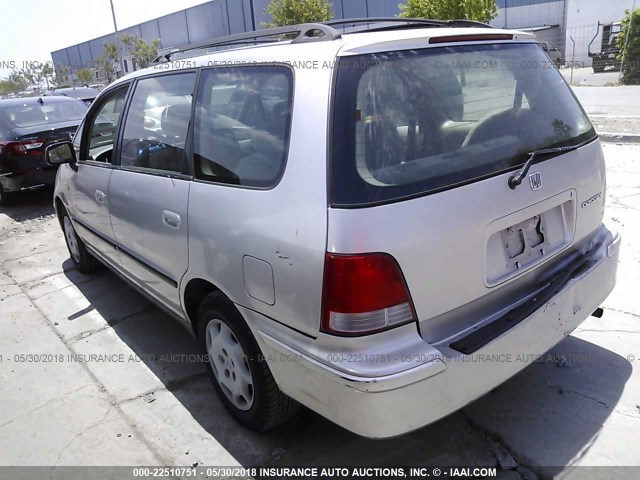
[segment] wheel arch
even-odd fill
[[[210,281],[200,278],[193,278],[188,280],[183,292],[183,302],[185,311],[193,332],[196,337],[198,337],[198,310],[205,297],[212,293],[219,292],[229,298],[222,290]]]
[[[63,212],[67,210],[64,202],[60,196],[59,195],[55,197],[54,202],[54,206],[59,223],[62,228],[62,216]]]

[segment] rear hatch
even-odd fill
[[[388,253],[396,260],[407,288],[421,335],[430,343],[447,347],[466,333],[500,317],[529,299],[568,265],[576,251],[584,250],[603,219],[605,172],[602,151],[593,128],[570,89],[536,43],[490,42],[443,43],[436,47],[407,49],[341,57],[335,84],[328,240],[327,251],[339,254]],[[523,174],[519,186],[508,180],[519,173]]]

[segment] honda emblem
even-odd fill
[[[542,185],[541,179],[541,175],[539,172],[535,172],[537,173],[534,173],[529,176],[529,180],[531,189],[535,191],[536,190],[540,189]]]

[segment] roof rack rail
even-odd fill
[[[387,23],[394,23],[405,24],[405,26],[415,26],[448,27],[473,27],[494,28],[489,25],[481,22],[463,19],[447,20],[426,19],[420,18],[380,17],[370,17],[368,18],[363,18],[341,19],[328,21],[323,23],[329,26],[346,26],[360,24]],[[401,24],[398,28],[402,28]]]
[[[291,40],[291,43],[299,43],[335,40],[341,38],[341,32],[327,24],[319,23],[306,23],[297,25],[267,29],[231,35],[220,38],[216,40],[210,40],[196,44],[191,44],[176,48],[165,54],[158,56],[152,63],[166,62],[170,61],[172,55],[193,50],[225,46],[246,45],[244,44],[275,42],[282,41],[281,39],[263,40],[270,37],[274,37],[286,35],[299,34]],[[317,35],[317,33],[322,33],[322,35]]]

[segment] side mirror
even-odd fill
[[[72,164],[76,164],[76,157],[74,147],[71,141],[59,141],[46,146],[45,151],[45,159],[48,164],[52,166],[55,166],[67,163]]]

